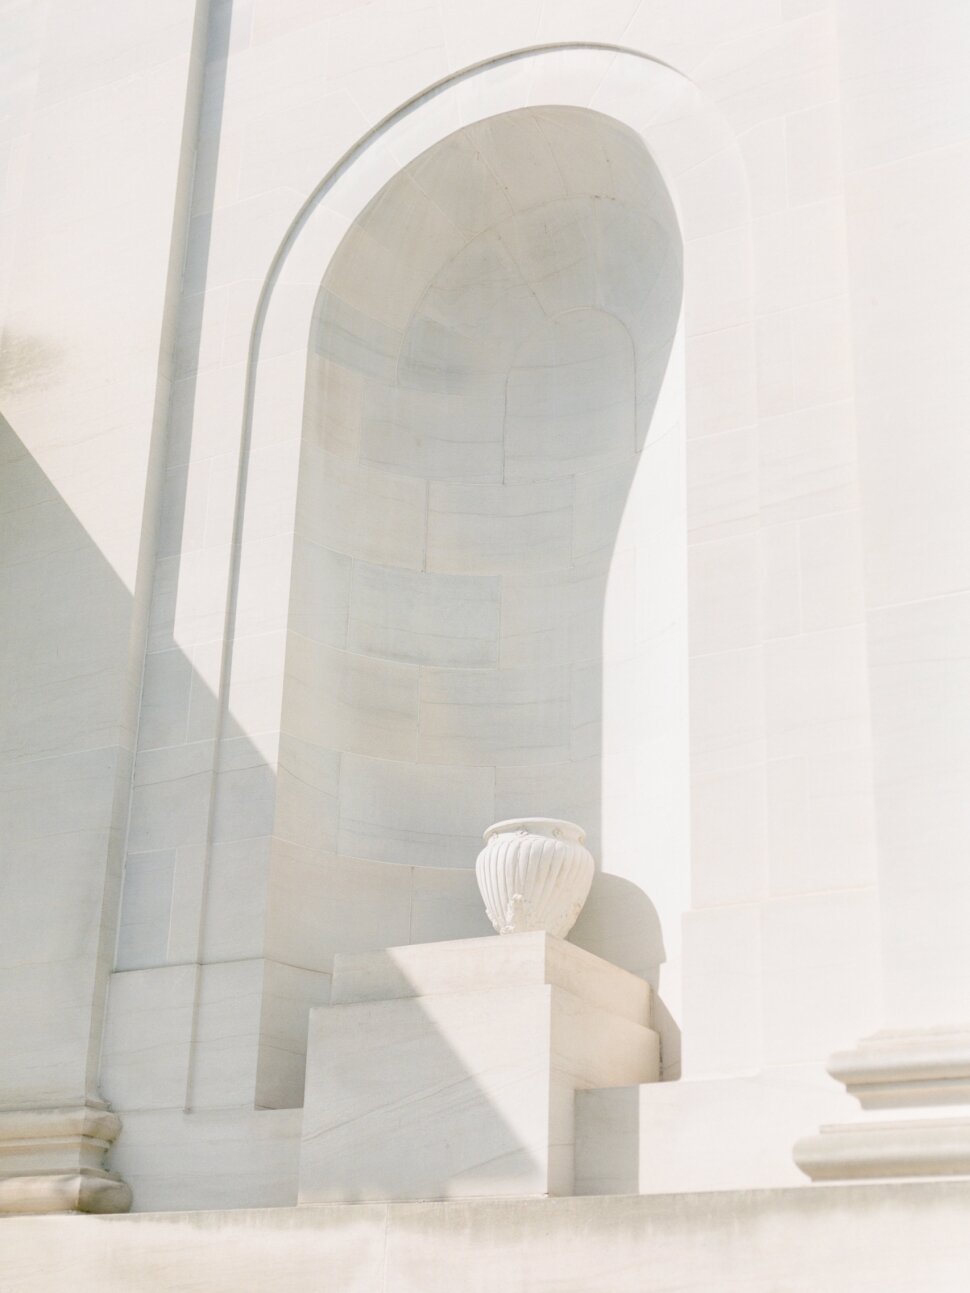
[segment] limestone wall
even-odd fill
[[[779,1127],[832,1108],[825,1056],[883,1025],[945,1024],[963,1012],[967,974],[968,714],[966,484],[968,29],[961,0],[887,6],[875,0],[612,0],[608,3],[245,0],[154,4],[45,2],[6,6],[0,293],[3,311],[3,701],[0,1105],[17,1110],[107,1098],[128,1120],[117,1157],[146,1182],[169,1127],[198,1147],[218,1113],[241,1144],[263,1112],[300,1106],[308,1008],[327,1000],[333,952],[485,933],[471,878],[476,832],[507,811],[573,811],[592,828],[603,867],[575,940],[651,978],[660,999],[666,1077],[793,1092],[775,1108]],[[442,319],[455,337],[502,350],[503,389],[445,390],[461,364],[434,347]],[[271,1163],[231,1190],[233,1203],[279,1202],[290,1187],[292,1123],[264,1119]],[[469,243],[487,229],[546,251],[486,293]],[[607,233],[600,214],[628,206],[640,156],[649,158],[651,219]],[[575,390],[545,372],[575,344],[594,364]],[[588,558],[597,587],[576,593],[578,630],[550,632]],[[420,204],[394,203],[390,236],[375,236],[381,193],[416,193]],[[777,1142],[760,1183],[788,1179],[790,1145]],[[681,289],[650,275],[681,245]],[[538,239],[529,221],[556,191],[556,216]],[[173,1205],[160,1176],[134,1207]],[[393,380],[364,371],[386,344]],[[573,414],[588,394],[595,447]],[[210,1175],[191,1202],[222,1201]],[[515,570],[495,556],[514,533]],[[592,525],[570,529],[584,497]],[[351,365],[337,351],[366,337]]]

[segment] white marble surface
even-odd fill
[[[112,1166],[131,1188],[135,1212],[165,1212],[216,1208],[291,1207],[296,1203],[301,1119],[300,1109],[236,1109],[185,1111],[181,1109],[128,1110],[124,1115],[124,1131],[112,1150]]]
[[[553,767],[543,789],[551,804],[532,808],[570,818],[583,808],[595,847],[602,838],[594,761],[601,747],[599,678],[581,665],[627,649],[616,644],[605,606],[612,551],[644,439],[676,320],[678,285],[666,266],[679,255],[668,203],[650,160],[618,126],[573,111],[548,109],[486,120],[419,156],[359,216],[328,268],[314,324],[297,518],[294,604],[346,607],[346,629],[324,640],[291,624],[281,724],[303,742],[341,753],[338,851],[375,860],[469,866],[473,855],[452,823],[461,816],[479,833],[460,783],[473,784],[479,813],[507,770],[537,764]],[[668,561],[673,535],[662,530],[640,540],[640,567]],[[636,745],[636,719],[618,716],[617,742]],[[623,590],[630,598],[655,593],[644,576]],[[660,358],[653,371],[637,370],[637,356]],[[584,491],[591,473],[605,480],[602,491]],[[348,587],[344,558],[354,565]]]
[[[650,1028],[650,988],[645,982],[545,934],[533,933],[394,949],[384,953],[335,959],[333,1003],[311,1013],[300,1171],[299,1202],[565,1194],[573,1190],[573,1099],[576,1089],[655,1080],[659,1073],[659,1038]]]
[[[163,966],[114,973],[101,1073],[102,1088],[116,1110],[241,1108],[294,1108],[302,1102],[309,1007],[330,999],[330,975],[254,957],[208,964]]]
[[[820,2],[540,3],[247,1],[154,8],[39,0],[3,12],[4,125],[0,129],[0,299],[4,427],[0,591],[4,617],[2,1031],[2,1104],[79,1100],[98,1080],[103,989],[112,960],[123,855],[128,855],[102,1079],[140,1101],[176,1107],[192,1063],[186,966],[205,965],[209,1096],[236,1101],[265,1075],[281,1100],[298,1090],[286,993],[261,1012],[227,963],[268,959],[322,976],[336,951],[476,933],[463,873],[489,820],[539,809],[588,822],[606,873],[576,936],[659,982],[668,1055],[683,1031],[685,1071],[710,1078],[810,1062],[892,1017],[907,1027],[962,1013],[967,960],[966,447],[967,145],[966,6]],[[669,192],[684,241],[684,308],[667,384],[656,397],[681,290],[658,228],[630,212],[664,210]],[[538,360],[575,343],[602,354],[601,380],[545,383]],[[629,376],[619,318],[635,358],[638,468],[622,458]],[[518,685],[539,667],[552,688],[516,727]],[[603,439],[590,457],[560,391],[594,418]],[[283,246],[299,207],[345,154],[350,159]],[[333,352],[322,356],[313,302],[331,269],[326,300]],[[395,175],[396,199],[357,222],[344,260],[339,241]],[[224,1032],[247,1000],[246,1039],[232,1061]],[[259,324],[252,388],[246,366],[263,283],[279,252]],[[507,447],[495,431],[512,373]],[[319,380],[306,384],[310,335]]]
[[[455,940],[390,948],[380,953],[341,953],[336,961],[331,996],[332,1004],[436,995],[441,992],[473,992],[483,984],[507,987],[517,983],[535,986],[550,982],[602,1008],[639,1024],[652,1022],[652,991],[645,981],[564,940],[536,931],[495,938]]]
[[[178,0],[163,13],[102,6],[89,25],[73,23],[70,5],[12,6],[2,17],[0,76],[5,87],[0,170],[0,327],[3,337],[0,390],[3,472],[0,604],[4,625],[0,810],[5,848],[0,950],[4,988],[0,998],[0,1106],[74,1105],[95,1094],[106,967],[112,956],[127,796],[117,792],[129,779],[148,592],[143,541],[153,527],[157,477],[157,433],[163,420],[173,342],[168,258],[185,233],[183,115],[197,99],[201,67],[189,62],[196,5]]]
[[[789,1066],[747,1076],[726,1076],[578,1093],[576,1103],[576,1193],[613,1195],[704,1192],[731,1189],[765,1190],[799,1185],[803,1178],[791,1156],[791,1144],[816,1123],[847,1118],[853,1102],[816,1067]]]

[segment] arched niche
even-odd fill
[[[659,856],[686,852],[686,697],[686,529],[683,516],[683,369],[677,341],[683,292],[681,235],[665,183],[639,135],[609,116],[576,107],[535,107],[499,114],[450,134],[398,172],[355,219],[328,266],[317,297],[309,343],[281,724],[281,757],[302,770],[281,782],[279,812],[289,847],[320,855],[347,880],[340,899],[346,924],[354,923],[354,866],[360,869],[360,913],[371,900],[373,864],[422,869],[426,886],[455,892],[445,872],[472,868],[484,826],[522,813],[566,817],[584,825],[603,872],[576,937],[594,950],[648,974],[664,959],[657,918],[646,893]],[[445,897],[439,905],[436,938],[467,932]]]
[[[636,165],[609,169],[617,184],[650,173],[660,212],[676,208],[685,268],[683,313],[649,424],[638,418],[643,444],[617,523],[602,614],[604,641],[637,646],[600,666],[603,731],[599,786],[601,871],[572,939],[650,978],[675,1017],[695,1001],[692,1037],[721,1027],[702,1004],[723,975],[720,963],[683,973],[682,918],[691,905],[690,775],[702,778],[710,758],[711,726],[687,727],[687,506],[702,519],[721,506],[722,491],[703,454],[694,453],[686,489],[686,441],[706,436],[702,403],[684,411],[683,352],[717,330],[731,328],[737,381],[754,382],[749,207],[744,166],[735,134],[721,112],[682,74],[637,52],[577,46],[519,51],[453,74],[412,98],[333,164],[299,208],[269,267],[252,329],[242,424],[239,501],[234,517],[226,666],[219,694],[222,732],[210,814],[212,841],[200,896],[201,961],[262,957],[317,977],[327,974],[334,952],[489,933],[470,871],[475,844],[460,866],[411,865],[340,853],[342,753],[334,739],[319,745],[296,736],[294,709],[321,689],[320,660],[304,678],[295,636],[322,640],[334,581],[305,579],[302,563],[329,550],[306,532],[306,507],[314,508],[304,468],[314,412],[337,417],[342,394],[336,386],[321,406],[321,383],[307,387],[308,354],[320,332],[320,288],[347,234],[347,248],[360,233],[359,218],[381,191],[434,147],[518,109],[567,110],[575,127],[604,117]],[[247,780],[273,791],[239,801],[232,734],[245,731],[261,764]],[[706,709],[730,716],[736,712],[733,675],[703,678]],[[662,1017],[665,1077],[679,1073],[677,1029]],[[719,591],[696,579],[691,588],[691,622],[706,614]],[[274,1012],[263,1010],[253,1039],[259,1054],[275,1045]],[[643,590],[633,614],[621,574],[626,567]],[[538,332],[521,338],[522,361],[543,343]],[[436,764],[442,803],[448,800],[448,764]],[[232,859],[242,833],[248,864],[239,868]],[[528,789],[529,765],[518,765],[515,784]],[[628,719],[631,705],[648,720],[635,729]],[[377,292],[380,288],[379,251],[371,238]],[[630,561],[636,545],[659,559]],[[259,1103],[279,1102],[278,1093],[258,1091]]]

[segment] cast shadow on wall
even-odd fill
[[[395,275],[428,255],[436,171],[405,178],[412,209],[395,194],[380,219],[355,227],[356,254],[325,281],[312,349],[305,449],[295,542],[290,663],[278,775],[242,728],[222,706],[173,631],[184,583],[205,555],[182,545],[186,453],[169,460],[166,541],[155,575],[118,953],[127,1009],[110,1011],[104,1054],[106,1093],[118,1108],[149,1108],[163,1073],[175,1105],[217,1108],[219,1099],[279,1108],[299,1103],[309,991],[277,1012],[267,967],[324,975],[334,951],[488,932],[470,873],[484,824],[536,810],[580,820],[604,865],[574,939],[655,982],[665,954],[636,835],[618,806],[637,799],[602,766],[640,768],[634,737],[645,708],[635,680],[649,673],[650,615],[667,620],[651,506],[628,506],[638,491],[663,499],[665,451],[676,439],[657,411],[681,302],[679,246],[662,186],[622,131],[605,146],[595,114],[542,110],[517,123],[483,123],[493,142],[456,139],[448,164],[471,169],[453,192],[474,194],[475,174],[488,192],[452,224],[450,253],[395,294]],[[77,696],[80,677],[96,676],[57,718],[72,753],[61,763],[38,758],[10,838],[54,867],[77,825],[95,862],[113,848],[114,806],[99,817],[91,778],[107,756],[120,765],[132,757],[120,697],[130,685],[131,596],[30,454],[12,442],[9,458],[36,472],[38,509],[9,556],[8,594],[20,608],[25,580],[33,575],[38,597],[51,586],[43,570],[70,550],[66,595],[54,606],[37,603],[36,683],[22,697],[26,717]],[[170,1044],[161,1034],[166,1015],[139,1008],[135,995],[176,966],[194,966],[187,1035]],[[222,981],[245,961],[253,968],[256,1017],[226,1044]],[[264,861],[244,832],[244,810],[256,787],[278,796],[277,831]],[[267,914],[251,887],[254,863],[291,892]],[[78,637],[88,597],[106,607],[97,642]],[[201,912],[175,899],[191,869],[200,870]],[[108,711],[118,723],[103,749],[88,739]],[[520,200],[525,142],[525,169],[539,187]],[[61,649],[54,669],[40,633]],[[672,1022],[663,1039],[668,1060],[676,1040]],[[76,951],[95,933],[85,920]],[[640,185],[623,197],[607,186]],[[382,323],[383,300],[398,316]]]
[[[4,1003],[23,1002],[18,1015],[4,1015],[12,1042],[0,1058],[0,1092],[7,1103],[34,1098],[59,1082],[76,1082],[91,1099],[106,1098],[124,1125],[109,1162],[133,1187],[135,1210],[179,1207],[186,1194],[230,1207],[242,1202],[296,1204],[296,1175],[291,1198],[259,1196],[264,1159],[254,1148],[255,1124],[241,1122],[240,1144],[220,1139],[220,1154],[190,1152],[194,1112],[288,1107],[302,1102],[308,1009],[318,1001],[274,998],[270,962],[252,959],[263,978],[262,1025],[247,1033],[239,1002],[219,976],[246,966],[218,961],[204,944],[177,951],[181,917],[172,905],[178,870],[196,862],[196,834],[212,804],[212,766],[187,775],[157,776],[153,752],[165,759],[178,747],[163,744],[165,716],[151,701],[142,715],[131,806],[138,823],[128,854],[119,926],[111,917],[120,883],[114,784],[128,787],[132,760],[130,715],[124,712],[134,597],[6,419],[0,416],[0,462],[21,506],[9,508],[0,571],[0,609],[22,626],[4,639],[4,651],[15,651],[4,674],[19,679],[15,706],[5,714],[0,796],[6,859],[0,881],[7,918],[2,948]],[[480,1091],[476,1076],[431,1025],[424,1027],[429,1086],[412,1101],[406,1125],[420,1129],[431,1160],[451,1147],[441,1110],[475,1103],[477,1119],[462,1145],[465,1165],[482,1155],[476,1175],[501,1187],[508,1173],[529,1172],[535,1156],[518,1129]],[[203,714],[211,715],[215,698],[173,639],[171,620],[158,608],[149,629],[149,655],[163,655],[168,676],[184,680]],[[153,1137],[141,1140],[148,1109],[179,1117],[177,1165]],[[236,722],[227,718],[223,736],[257,768],[262,756]],[[365,1178],[362,1198],[395,1191],[391,1165]],[[375,1066],[399,1064],[393,1038],[371,1037]],[[225,1191],[225,1154],[234,1158],[239,1196]],[[49,894],[54,888],[72,916],[68,925],[51,911]],[[289,1048],[288,1071],[268,1072],[282,1041]],[[120,964],[100,988],[95,963],[111,964],[115,946]],[[339,1163],[333,1164],[333,1187],[346,1202],[356,1195],[340,1186]],[[212,1124],[199,1118],[199,1147],[213,1134]],[[202,737],[181,761],[212,749]],[[194,1008],[185,1011],[179,992],[184,981]],[[367,1136],[367,1113],[353,1132]],[[76,1072],[63,1069],[73,1047]],[[50,1047],[51,1028],[57,1026],[60,1046]],[[46,1078],[41,1064],[49,1057],[52,1073]]]
[[[286,813],[307,823],[290,856],[324,850],[335,872],[390,864],[430,875],[471,868],[487,823],[522,816],[555,816],[577,821],[602,868],[574,940],[658,985],[664,954],[659,919],[648,894],[661,867],[686,868],[686,837],[668,847],[680,782],[686,783],[686,693],[678,684],[686,655],[682,442],[683,379],[672,358],[683,295],[679,228],[663,181],[638,137],[611,119],[585,109],[520,109],[465,128],[428,150],[391,180],[350,226],[322,281],[311,335],[290,602],[282,736],[316,772],[287,793]],[[674,1075],[680,1046],[675,1023],[667,1018],[663,1038]],[[473,896],[470,875],[446,883]]]

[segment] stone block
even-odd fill
[[[311,1012],[299,1202],[563,1195],[573,1192],[574,1091],[657,1080],[660,1042],[650,1027],[651,989],[644,981],[576,947],[540,932],[397,948],[375,954],[336,956],[331,1005]]]

